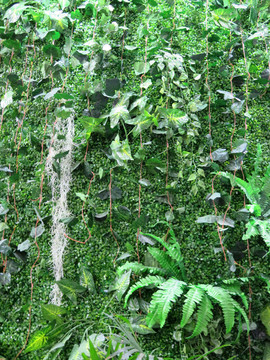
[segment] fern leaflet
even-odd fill
[[[150,275],[135,283],[130,289],[125,297],[125,302],[124,307],[126,307],[129,297],[137,290],[141,288],[146,287],[153,285],[158,286],[163,283],[164,283],[165,279],[164,278],[159,276],[154,276]]]
[[[186,286],[185,282],[172,278],[166,281],[166,282],[159,286],[159,290],[153,294],[149,309],[149,313],[146,319],[148,327],[152,327],[156,322],[160,323],[160,327],[163,327],[169,312],[171,309],[174,302],[182,295],[183,291]]]
[[[199,304],[204,296],[205,292],[200,288],[195,286],[192,286],[185,296],[186,297],[185,302],[183,306],[183,312],[182,319],[180,325],[182,327],[184,327],[187,323],[195,310],[196,304]]]
[[[139,274],[143,273],[148,272],[151,274],[160,275],[165,275],[169,273],[164,269],[156,267],[154,267],[146,266],[140,263],[127,262],[122,266],[117,269],[117,274],[120,275],[124,272],[128,270],[132,270],[135,274]]]
[[[198,335],[207,328],[207,326],[209,322],[213,317],[212,309],[213,307],[211,302],[206,294],[205,294],[200,303],[199,308],[197,314],[197,320],[196,325],[191,336],[187,338],[192,338]]]
[[[151,255],[159,262],[162,268],[166,271],[167,271],[168,275],[178,278],[179,278],[179,270],[177,266],[168,255],[167,253],[157,248],[154,248],[148,247],[148,250]]]
[[[235,315],[235,311],[233,299],[227,290],[224,289],[220,287],[216,287],[211,285],[201,285],[199,286],[206,290],[209,296],[219,303],[222,309],[223,313],[226,330],[226,334],[230,332],[234,324]]]

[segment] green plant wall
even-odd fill
[[[193,0],[112,0],[87,1],[64,0],[20,1],[0,0],[0,242],[1,262],[0,285],[0,355],[6,359],[76,359],[75,354],[90,333],[107,332],[112,319],[104,314],[121,314],[128,319],[146,355],[156,349],[155,355],[175,359],[198,358],[213,349],[204,359],[267,359],[268,335],[259,315],[269,303],[269,250],[270,236],[269,213],[270,194],[269,187],[269,112],[270,61],[269,56],[269,5],[267,1]],[[223,304],[213,297],[213,317],[199,337],[189,339],[196,325],[199,301],[202,297],[191,302],[190,316],[180,322],[190,294],[177,300],[162,327],[148,327],[145,321],[154,289],[148,288],[135,292],[125,309],[123,299],[131,286],[142,279],[140,273],[130,271],[117,278],[117,269],[131,263],[160,270],[164,267],[153,255],[155,246],[159,252],[166,249],[153,241],[151,234],[170,244],[172,227],[175,233],[176,254],[180,249],[189,283],[205,286],[225,286],[234,302],[239,294],[248,301],[243,306],[249,324],[239,315],[233,327],[226,320]],[[244,185],[253,183],[256,198],[250,197]],[[47,352],[61,340],[60,350]],[[134,321],[140,315],[141,327]],[[146,325],[147,331],[138,330]]]

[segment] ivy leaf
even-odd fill
[[[7,272],[5,273],[0,273],[0,284],[5,285],[6,285],[10,284],[11,280],[11,274]]]
[[[10,246],[8,244],[8,239],[4,239],[0,240],[0,253],[5,254],[3,255],[7,255],[11,250]]]
[[[164,122],[159,125],[159,128],[163,127],[167,127],[179,129],[180,128],[189,121],[188,117],[184,112],[179,109],[172,109],[160,108],[159,111],[161,115],[165,120],[165,122]]]
[[[61,57],[62,53],[60,48],[54,45],[50,44],[43,46],[43,52],[48,56],[52,56],[53,58],[57,58],[57,59]]]
[[[88,196],[82,193],[78,192],[79,193],[75,193],[77,197],[78,197],[84,202],[86,202],[88,197]]]
[[[110,119],[110,127],[113,128],[117,125],[120,119],[122,119],[125,121],[129,120],[130,118],[129,112],[126,105],[118,104],[120,105],[117,105],[113,108],[112,109],[109,115]]]
[[[4,215],[9,211],[8,204],[7,202],[4,202],[0,204],[0,215]]]
[[[145,110],[144,111],[141,115],[140,115],[133,119],[129,120],[126,121],[127,124],[131,124],[136,125],[133,130],[133,133],[135,137],[139,135],[142,131],[148,129],[151,125],[155,125],[158,126],[158,123],[156,117],[150,114]]]
[[[65,294],[75,305],[77,302],[77,293],[81,293],[85,291],[86,290],[85,287],[84,287],[73,281],[68,279],[63,279],[61,280],[56,282],[56,283],[59,287],[62,293]]]
[[[85,116],[79,118],[79,120],[82,124],[86,131],[86,139],[89,139],[91,135],[93,132],[97,132],[99,129],[99,125],[105,120],[103,119],[97,118]]]
[[[70,5],[70,1],[68,0],[58,0],[58,1],[60,5],[62,10],[69,6]]]
[[[223,94],[224,96],[224,100],[230,100],[234,99],[234,95],[230,92],[221,90],[217,90],[217,92]]]
[[[30,339],[29,343],[27,347],[24,352],[25,353],[27,353],[38,350],[46,346],[48,342],[48,336],[46,335],[52,328],[52,326],[50,325],[41,330],[36,331]]]
[[[199,99],[195,99],[189,103],[189,108],[191,112],[197,112],[202,110],[206,108],[207,107],[207,103],[202,103]]]
[[[226,149],[218,149],[212,153],[213,162],[214,161],[224,162],[227,161],[229,157],[228,153]]]
[[[131,153],[130,147],[127,139],[121,142],[119,138],[119,136],[118,134],[113,142],[112,142],[110,146],[112,151],[112,155],[113,157],[117,162],[119,166],[123,166],[126,165],[126,161],[131,160],[133,160]]]
[[[197,176],[196,173],[194,173],[190,175],[188,179],[188,181],[194,181],[195,180]]]
[[[1,108],[3,109],[5,108],[9,105],[13,103],[13,91],[11,90],[9,91],[7,91],[2,98],[1,103]]]
[[[19,250],[21,252],[25,251],[29,249],[31,245],[31,242],[28,240],[25,241],[18,245],[17,250]]]
[[[2,232],[4,230],[9,229],[9,227],[5,222],[1,222],[0,225],[0,232]]]
[[[224,220],[224,216],[206,215],[207,216],[200,217],[195,221],[198,223],[207,223],[209,224],[217,222],[219,225],[223,226],[228,226],[233,228],[234,226],[234,221],[231,219],[227,217]]]
[[[42,224],[38,225],[40,226],[35,227],[34,226],[31,230],[30,236],[33,238],[36,238],[42,235],[45,230],[44,225]]]
[[[47,100],[53,97],[60,89],[61,88],[55,88],[53,89],[44,96],[44,100]]]
[[[26,6],[26,3],[19,2],[19,3],[12,5],[6,12],[4,16],[4,18],[8,19],[8,21],[9,23],[13,23],[17,22],[20,17],[25,9],[29,7],[30,6]]]
[[[243,99],[242,101],[238,101],[234,102],[231,106],[231,110],[235,112],[236,114],[240,114],[243,108],[244,102],[245,102]]]
[[[149,71],[150,67],[150,64],[149,63],[141,62],[136,62],[134,65],[135,74],[138,75],[145,74]]]

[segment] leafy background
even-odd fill
[[[51,329],[47,321],[67,321],[74,330],[58,358],[67,359],[76,345],[80,343],[86,328],[92,333],[103,331],[109,322],[104,313],[129,315],[139,309],[130,304],[128,311],[123,308],[121,289],[115,282],[116,267],[133,260],[153,267],[153,259],[146,250],[150,240],[140,235],[140,231],[168,237],[168,226],[164,220],[172,225],[180,244],[188,278],[195,284],[213,284],[222,279],[249,278],[242,287],[249,300],[250,336],[245,330],[237,337],[237,327],[226,336],[221,310],[215,307],[215,318],[208,331],[195,340],[185,339],[193,329],[177,329],[181,316],[181,307],[177,306],[162,329],[154,329],[159,333],[138,336],[147,352],[157,348],[158,354],[176,359],[201,354],[226,342],[234,345],[211,354],[207,358],[267,359],[269,349],[267,332],[259,316],[268,303],[269,285],[268,247],[259,233],[243,241],[248,212],[242,209],[250,202],[236,185],[233,189],[227,174],[244,179],[256,169],[256,177],[269,178],[269,110],[269,6],[267,2],[254,0],[235,2],[227,0],[205,1],[157,0],[107,1],[2,1],[0,27],[1,94],[0,167],[0,215],[2,271],[1,275],[0,354],[7,359],[13,359],[25,345],[30,323],[32,341],[37,331],[43,331],[44,341]],[[54,129],[71,116],[74,120],[74,147],[72,153],[72,182],[68,197],[70,216],[60,220],[66,225],[68,245],[64,255],[64,279],[59,286],[64,295],[59,318],[47,316],[51,290],[54,283],[50,248],[52,217],[52,190],[45,166],[55,139],[65,144],[65,136]],[[63,151],[53,156],[53,170],[61,180],[61,165],[68,153]],[[29,359],[39,359],[47,353],[42,350],[31,352],[27,346],[20,356]],[[140,294],[146,302],[150,299],[147,291]],[[219,171],[228,172],[220,177]]]

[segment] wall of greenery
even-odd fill
[[[269,261],[270,235],[270,91],[270,8],[267,0],[57,0],[24,1],[0,0],[0,250],[1,256],[0,289],[0,359],[94,359],[209,359],[270,360],[270,284]]]

